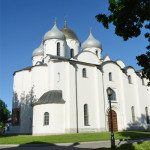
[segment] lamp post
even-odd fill
[[[109,99],[110,113],[111,129],[111,148],[115,148],[115,140],[113,130],[113,125],[112,114],[111,101],[111,96],[113,93],[112,89],[110,87],[107,89],[108,101]]]

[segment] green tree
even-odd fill
[[[136,57],[138,61],[138,63],[137,64],[143,68],[142,71],[142,77],[149,79],[149,81],[150,81],[150,31],[150,0],[109,0],[109,8],[108,6],[109,15],[103,14],[99,14],[95,16],[98,22],[101,22],[106,29],[110,28],[109,27],[109,24],[112,23],[115,27],[115,34],[123,38],[125,41],[129,39],[130,38],[139,36],[141,33],[141,29],[143,26],[147,29],[149,33],[145,33],[145,38],[149,39],[148,40],[148,46],[145,48],[147,48],[146,53]],[[148,84],[149,86],[150,84],[150,82]]]
[[[0,127],[1,125],[4,129],[5,124],[10,116],[10,112],[7,108],[7,106],[0,98]]]

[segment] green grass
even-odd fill
[[[97,141],[101,141],[110,140],[110,132],[103,132],[99,133],[89,133],[71,134],[57,135],[45,136],[41,136],[23,135],[1,135],[0,138],[0,144],[27,144],[50,143],[73,143],[80,142]],[[130,132],[115,132],[115,139],[127,139],[143,137],[150,137],[150,135],[149,134],[145,134]]]
[[[136,143],[126,145],[122,145],[115,148],[118,150],[150,150],[150,141],[146,141],[148,142]],[[103,148],[101,149],[96,149],[99,150],[111,150],[111,148]]]

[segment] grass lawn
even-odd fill
[[[150,141],[146,141],[148,142],[136,143],[126,145],[122,145],[115,148],[118,150],[150,150]],[[111,150],[111,148],[104,148],[102,149],[95,149],[98,150]]]
[[[73,143],[80,142],[95,141],[99,141],[110,140],[110,132],[103,132],[99,133],[89,133],[71,134],[57,135],[45,136],[41,136],[23,135],[1,135],[0,138],[0,144],[29,144],[52,143]],[[115,139],[127,139],[143,137],[150,137],[150,135],[149,134],[145,134],[130,132],[115,132]]]

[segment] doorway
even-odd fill
[[[118,131],[117,120],[117,115],[115,111],[113,110],[112,109],[112,113],[113,127],[113,131]],[[109,110],[108,116],[108,120],[109,132],[111,131],[111,125],[110,116],[110,112]]]

